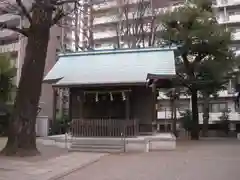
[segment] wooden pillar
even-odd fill
[[[55,88],[53,88],[53,104],[52,108],[53,106],[52,113],[53,117],[52,115],[52,119],[53,123],[56,119],[56,115],[57,101],[57,89]]]
[[[79,100],[79,118],[82,119],[83,119],[83,111],[84,97],[84,92],[82,91],[80,91],[78,96]]]
[[[157,116],[156,104],[157,100],[157,95],[156,86],[155,82],[153,82],[152,87],[152,131],[156,130],[155,129],[154,127],[156,126]]]
[[[127,93],[126,94],[126,104],[125,102],[126,106],[124,107],[126,107],[125,114],[126,112],[126,116],[125,116],[128,121],[130,118],[130,101],[129,96],[130,96],[129,92]]]
[[[69,88],[69,101],[68,106],[69,104],[68,111],[69,120],[72,121],[72,107],[73,109],[72,103],[73,105],[72,100],[72,90],[73,89]]]

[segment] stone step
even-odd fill
[[[89,145],[82,145],[72,144],[71,149],[70,147],[70,151],[74,151],[89,152],[103,152],[112,153],[119,152],[123,152],[124,147],[123,146],[111,145],[93,145],[95,144]]]
[[[121,138],[105,138],[107,137],[101,138],[102,137],[96,138],[89,137],[87,138],[79,138],[73,139],[72,144],[70,150],[71,151],[91,152],[103,152],[110,153],[123,152],[124,146],[125,141]]]
[[[70,147],[69,152],[89,152],[104,153],[121,153],[125,150],[121,149],[103,149],[87,148],[71,148]]]
[[[100,145],[124,145],[124,141],[120,139],[98,139],[94,138],[96,139],[87,139],[75,140],[71,141],[75,144],[82,145],[80,144],[85,145],[93,145],[91,144]]]
[[[88,145],[83,145],[73,144],[72,143],[71,148],[89,148],[104,149],[121,149],[125,146],[117,145],[105,145],[107,144],[101,145],[94,145],[96,144]]]

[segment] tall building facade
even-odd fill
[[[216,13],[217,18],[219,23],[224,25],[227,27],[225,28],[229,28],[233,31],[232,38],[232,47],[236,52],[236,54],[240,55],[240,0],[216,0],[214,4],[213,3],[213,7]]]
[[[91,1],[82,0],[81,9],[79,13],[79,25],[78,29],[79,33],[77,38],[78,40],[79,46],[85,49],[89,47],[92,49],[109,49],[116,48],[116,46],[126,47],[130,46],[127,41],[134,41],[134,36],[140,36],[140,32],[135,32],[129,29],[128,32],[126,23],[133,24],[129,26],[141,26],[133,21],[141,18],[145,19],[149,19],[156,13],[157,15],[157,10],[164,7],[171,6],[176,3],[176,1],[166,0],[101,0],[89,0]],[[144,46],[143,44],[139,43],[140,46]],[[144,29],[147,29],[146,24]],[[141,2],[141,6],[140,7],[139,2]]]

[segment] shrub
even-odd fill
[[[192,127],[192,112],[190,110],[186,110],[185,112],[180,113],[181,117],[179,119],[183,127],[186,131],[191,131]]]
[[[60,117],[57,117],[55,121],[53,122],[51,128],[50,126],[49,134],[52,135],[65,134],[69,129],[70,125],[70,121],[68,117],[69,116],[64,116]]]

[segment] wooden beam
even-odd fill
[[[127,93],[132,91],[130,90],[98,90],[100,91],[92,90],[93,91],[89,90],[88,91],[84,91],[84,93],[89,94],[93,94],[97,93],[101,94],[108,93],[117,93],[126,92]]]

